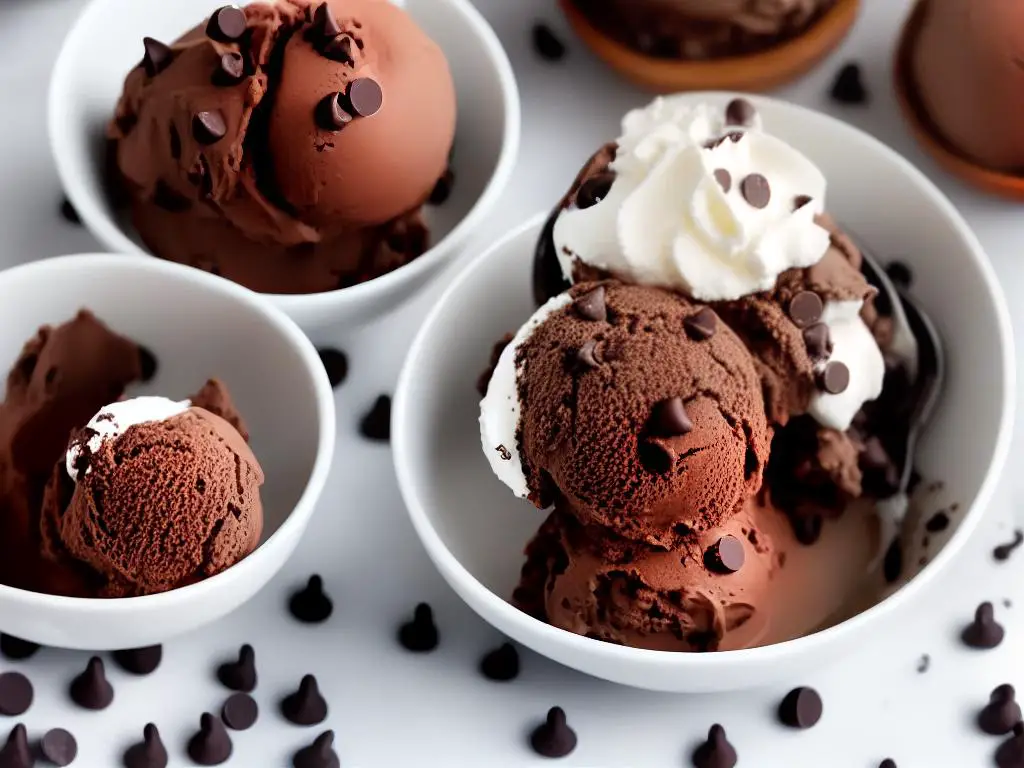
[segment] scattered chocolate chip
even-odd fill
[[[152,78],[157,76],[173,62],[173,51],[169,46],[151,37],[143,37],[144,54],[142,64],[147,75]]]
[[[828,363],[820,374],[818,384],[820,388],[828,394],[837,395],[845,391],[849,385],[850,381],[850,372],[848,367],[844,363],[837,361],[833,361]]]
[[[297,751],[293,757],[292,764],[293,768],[340,768],[339,758],[333,747],[335,735],[332,730],[327,730],[318,736],[313,743]]]
[[[513,644],[506,642],[499,647],[487,653],[480,661],[479,668],[484,677],[490,680],[502,682],[511,681],[518,676],[520,668],[520,661],[518,652]]]
[[[190,209],[192,204],[190,199],[179,193],[162,179],[157,181],[154,189],[153,202],[157,207],[172,213],[179,213],[184,212]]]
[[[1003,735],[1011,732],[1016,724],[1022,720],[1021,708],[1015,700],[1015,691],[1012,685],[1004,684],[997,687],[991,692],[989,702],[978,714],[977,722],[980,729],[984,732],[991,735]]]
[[[575,200],[578,209],[587,209],[601,202],[608,194],[616,178],[616,173],[609,171],[603,171],[592,176],[582,183],[576,193]]]
[[[149,675],[158,668],[162,660],[162,646],[156,645],[147,647],[115,651],[113,657],[118,666],[127,672],[137,675]]]
[[[41,649],[38,644],[10,635],[4,634],[0,634],[0,655],[9,660],[17,661],[28,659],[37,653]]]
[[[391,407],[391,398],[387,395],[379,395],[370,411],[363,417],[360,423],[360,433],[367,439],[377,441],[390,441]]]
[[[883,559],[883,574],[887,583],[891,584],[896,582],[901,576],[903,568],[903,562],[902,543],[899,538],[895,538],[890,544]]]
[[[219,57],[217,66],[212,75],[212,81],[216,86],[227,87],[238,84],[245,76],[245,64],[242,55],[237,52],[226,52]]]
[[[95,656],[89,660],[85,670],[72,681],[69,688],[70,697],[74,703],[83,708],[91,710],[101,710],[107,708],[112,702],[114,698],[114,691],[105,674],[105,667],[101,657]]]
[[[693,754],[692,761],[695,768],[733,768],[738,760],[736,751],[728,741],[723,726],[716,724],[710,728],[707,740],[698,747]]]
[[[158,369],[158,362],[153,352],[145,346],[139,345],[138,350],[140,365],[140,374],[142,382],[147,382],[153,379]]]
[[[918,673],[922,674],[927,672],[930,668],[931,658],[929,654],[922,654],[918,661],[917,667],[916,668]]]
[[[898,768],[894,760],[890,758],[885,758],[887,759],[883,759],[879,765],[879,768]]]
[[[227,43],[239,40],[245,33],[247,25],[245,12],[239,6],[229,5],[217,9],[211,16],[207,25],[206,32],[208,37],[218,42]]]
[[[729,102],[725,111],[726,125],[732,125],[747,126],[752,124],[756,114],[756,110],[752,103],[746,99],[742,98],[736,98]]]
[[[345,110],[346,100],[344,94],[337,92],[327,95],[319,102],[315,110],[316,123],[321,129],[332,132],[340,131],[353,120],[353,116]]]
[[[811,197],[807,195],[797,195],[794,199],[793,203],[793,207],[794,211],[798,210],[806,205],[812,201]]]
[[[1001,562],[1009,559],[1015,550],[1024,544],[1024,532],[1020,529],[1016,529],[1013,535],[1013,539],[1009,542],[996,546],[993,550],[993,555],[996,560]]]
[[[33,684],[23,674],[15,672],[0,673],[0,715],[13,716],[19,716],[28,710],[32,703],[34,696]]]
[[[649,429],[653,434],[664,437],[674,437],[688,434],[693,428],[693,424],[685,408],[683,401],[679,396],[661,401],[654,406],[649,422]]]
[[[703,307],[695,313],[684,318],[684,328],[691,339],[696,340],[706,340],[712,337],[715,333],[717,329],[717,317],[714,311],[707,307]]]
[[[588,339],[577,351],[574,358],[574,364],[577,371],[584,371],[598,368],[600,364],[596,357],[597,341],[594,339]]]
[[[280,710],[283,716],[290,722],[297,725],[306,726],[314,725],[322,722],[326,719],[328,712],[328,705],[319,690],[316,678],[312,674],[308,674],[303,677],[297,690],[283,699],[280,704]]]
[[[125,768],[165,768],[168,764],[168,754],[160,736],[157,726],[150,722],[144,729],[144,740],[131,746],[124,752],[123,761]]]
[[[197,112],[192,118],[192,130],[193,136],[197,142],[203,145],[211,145],[222,139],[226,134],[227,129],[223,114],[218,110],[211,110]]]
[[[313,12],[311,29],[306,34],[307,39],[324,42],[329,41],[340,35],[342,31],[328,3],[323,1]]]
[[[607,322],[606,290],[604,286],[599,286],[594,289],[577,297],[573,304],[575,312],[583,319],[595,322]]]
[[[861,105],[867,103],[868,95],[862,80],[860,67],[855,63],[848,63],[839,70],[830,92],[832,99],[840,103],[850,105]]]
[[[326,372],[332,388],[336,388],[342,384],[347,377],[348,367],[348,360],[346,354],[339,349],[326,347],[318,349],[318,354]]]
[[[913,273],[910,267],[903,262],[893,260],[886,265],[885,270],[890,280],[898,286],[904,289],[909,289],[913,282]]]
[[[225,702],[222,708],[221,717],[225,725],[235,731],[245,731],[254,725],[258,717],[258,706],[255,700],[248,694],[239,692],[231,695]]]
[[[348,104],[353,114],[362,117],[370,117],[379,111],[383,102],[383,94],[380,85],[373,78],[358,78],[349,83],[346,95]]]
[[[974,621],[965,627],[961,635],[962,642],[969,647],[977,649],[993,649],[1002,642],[1005,632],[1003,627],[995,621],[993,605],[989,602],[984,602],[977,607],[975,614]]]
[[[809,546],[817,542],[820,537],[823,523],[823,517],[819,514],[803,514],[793,517],[792,522],[795,537],[801,545]]]
[[[740,190],[745,200],[753,207],[759,209],[765,208],[769,203],[771,196],[771,189],[768,181],[762,174],[754,173],[746,176],[740,183]]]
[[[78,748],[76,739],[68,730],[56,728],[46,732],[39,743],[39,750],[48,763],[62,768],[71,764],[77,758]]]
[[[708,569],[722,574],[729,574],[737,572],[742,568],[745,558],[745,550],[740,540],[733,536],[727,535],[721,538],[706,550],[704,558],[705,564]]]
[[[437,181],[428,199],[429,204],[436,206],[444,204],[450,196],[453,186],[455,177],[453,170],[449,167]]]
[[[28,740],[27,730],[23,724],[16,724],[10,733],[4,746],[0,751],[0,768],[33,768],[34,761]]]
[[[225,663],[219,666],[217,673],[218,680],[229,690],[251,693],[256,688],[258,680],[254,650],[251,645],[246,644],[240,647],[238,661]]]
[[[212,766],[222,764],[230,758],[233,750],[233,746],[229,735],[222,722],[210,713],[204,713],[201,717],[200,730],[193,735],[187,744],[187,753],[194,763],[204,766]]]
[[[331,60],[350,66],[355,64],[354,48],[358,47],[351,37],[347,35],[338,35],[323,43],[320,48],[322,55]]]
[[[553,62],[562,60],[566,53],[566,47],[549,26],[537,21],[532,28],[532,38],[533,48],[540,57],[546,61]]]
[[[828,326],[820,322],[803,329],[803,337],[808,355],[812,361],[817,362],[825,360],[831,355],[833,347]]]
[[[784,698],[780,704],[778,712],[780,721],[791,728],[806,729],[810,728],[817,724],[823,714],[823,703],[821,697],[812,687],[799,687],[790,691]]]
[[[1018,723],[1014,727],[1012,736],[1000,744],[995,754],[995,762],[998,768],[1022,768],[1024,764],[1024,724]]]
[[[81,225],[81,219],[77,211],[69,199],[65,196],[62,200],[60,211],[62,218],[69,223],[76,225]]]
[[[407,650],[420,653],[433,651],[439,645],[439,633],[434,621],[431,607],[425,603],[421,603],[416,606],[412,620],[401,625],[398,632],[398,639],[401,645]]]
[[[333,612],[333,604],[330,598],[324,592],[322,578],[318,575],[312,575],[304,588],[294,593],[289,600],[289,611],[294,618],[303,623],[320,623],[326,621]]]
[[[728,170],[721,168],[717,168],[713,174],[715,179],[718,183],[724,193],[728,193],[730,191],[732,183],[732,177]]]
[[[947,529],[950,523],[949,515],[943,511],[939,511],[929,518],[925,525],[926,532],[935,533],[941,532]]]
[[[800,328],[807,328],[819,322],[823,312],[824,306],[821,298],[815,291],[799,291],[789,302],[788,312],[795,325]]]
[[[577,737],[575,731],[568,726],[565,713],[560,707],[553,707],[548,712],[545,721],[537,726],[532,732],[530,738],[530,743],[534,751],[541,756],[551,758],[560,758],[569,754],[577,747]]]

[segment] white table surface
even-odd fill
[[[647,693],[593,680],[525,652],[521,678],[509,685],[490,684],[475,672],[479,655],[501,639],[463,605],[438,577],[418,544],[402,508],[387,448],[368,445],[356,433],[356,421],[378,393],[391,390],[410,339],[440,286],[436,286],[398,314],[362,331],[315,339],[345,348],[351,358],[350,378],[337,393],[339,438],[336,464],[319,511],[298,553],[282,574],[248,606],[216,625],[169,643],[159,672],[141,681],[110,669],[118,695],[113,706],[101,715],[81,712],[66,703],[66,683],[84,666],[86,655],[48,650],[19,666],[36,684],[36,703],[23,720],[34,734],[58,725],[71,729],[80,741],[79,766],[113,766],[149,719],[159,724],[175,765],[188,765],[182,749],[204,710],[218,711],[225,695],[212,676],[213,667],[245,641],[255,645],[259,661],[261,720],[253,730],[234,736],[235,756],[229,765],[264,768],[288,765],[292,751],[318,733],[289,726],[276,714],[275,703],[308,671],[316,674],[328,699],[342,764],[351,768],[543,765],[523,741],[531,725],[555,703],[564,707],[579,736],[579,748],[559,764],[581,768],[687,766],[690,749],[714,721],[724,723],[745,767],[872,768],[889,755],[902,767],[987,766],[998,740],[977,733],[971,720],[995,684],[1011,682],[1024,689],[1024,653],[1015,651],[1024,636],[1024,552],[1004,565],[992,562],[991,547],[1006,539],[1021,490],[1012,451],[1009,472],[975,541],[891,636],[878,637],[838,666],[791,682],[818,687],[825,701],[825,717],[815,729],[788,733],[772,716],[785,688],[701,697]],[[509,51],[523,91],[524,132],[522,158],[500,208],[481,231],[478,243],[485,243],[560,195],[591,149],[615,134],[621,112],[647,99],[599,66],[569,35],[551,0],[476,0]],[[0,266],[47,256],[97,249],[92,237],[57,216],[61,190],[47,149],[45,95],[51,63],[83,0],[0,0]],[[809,77],[780,92],[781,96],[833,113],[874,134],[921,166],[951,197],[979,234],[1009,295],[1024,294],[1024,221],[1019,207],[973,193],[942,172],[918,150],[901,124],[889,82],[892,45],[910,0],[864,0],[864,14],[841,50]],[[284,597],[313,570],[323,574],[337,609],[327,625],[300,627],[284,612]],[[395,627],[420,599],[433,604],[442,634],[442,648],[425,658],[404,653],[393,641]],[[1009,634],[996,651],[975,653],[959,646],[957,632],[981,600],[992,599]],[[835,70],[847,58],[861,62],[873,99],[867,108],[839,108],[825,96]],[[542,17],[564,33],[571,49],[567,60],[555,66],[536,59],[528,42],[531,22]],[[1024,304],[1011,302],[1016,330],[1024,338]],[[916,663],[923,652],[932,655],[931,670],[918,675]],[[0,736],[14,723],[0,716]]]

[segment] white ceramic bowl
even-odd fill
[[[325,372],[314,347],[292,321],[253,292],[199,271],[153,259],[131,259],[108,255],[80,255],[44,260],[0,272],[0,371],[5,373],[40,325],[67,321],[81,308],[88,308],[116,331],[150,348],[159,360],[156,378],[130,393],[186,397],[214,375],[226,383],[249,426],[253,450],[264,468],[266,479],[262,494],[265,516],[264,538],[259,548],[239,564],[200,583],[158,595],[112,600],[56,597],[0,586],[0,631],[50,646],[95,650],[130,648],[158,643],[211,622],[243,604],[268,582],[293,552],[312,515],[331,466],[335,439],[334,397]]]
[[[926,477],[944,479],[948,496],[965,510],[958,527],[931,564],[894,595],[842,624],[802,639],[756,649],[708,654],[667,653],[619,647],[553,628],[518,611],[506,601],[518,579],[523,547],[545,516],[517,498],[491,473],[479,441],[476,378],[487,362],[492,345],[503,333],[516,330],[533,311],[530,288],[531,255],[545,215],[515,230],[465,269],[443,295],[414,342],[397,387],[393,413],[393,450],[399,483],[414,525],[430,557],[453,589],[480,615],[509,637],[556,661],[598,677],[642,688],[686,692],[738,689],[790,678],[856,647],[861,639],[878,634],[952,561],[984,514],[1009,447],[1014,399],[1014,359],[1008,312],[991,268],[975,236],[947,199],[908,162],[863,132],[823,115],[773,99],[755,98],[768,130],[796,145],[820,165],[830,182],[828,208],[881,255],[897,256],[913,268],[915,294],[934,317],[947,343],[950,375],[942,406],[921,447],[919,465]],[[693,95],[726,105],[730,94]]]
[[[415,261],[366,283],[334,291],[303,295],[267,294],[268,299],[306,329],[365,322],[398,306],[426,283],[459,250],[496,203],[509,180],[518,151],[520,136],[520,101],[511,65],[495,33],[468,0],[407,0],[400,4],[445,51],[453,74],[458,100],[458,119],[452,165],[456,175],[452,195],[444,205],[425,209],[435,245]],[[111,252],[149,256],[130,224],[111,206],[105,186],[105,130],[122,89],[125,76],[141,60],[143,35],[171,42],[228,0],[91,0],[72,29],[55,64],[50,86],[48,116],[51,148],[65,191],[91,233]]]

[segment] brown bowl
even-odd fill
[[[1004,172],[980,165],[963,155],[944,138],[928,116],[914,86],[911,63],[911,54],[922,24],[928,0],[918,0],[904,25],[896,51],[893,70],[894,85],[898,103],[912,135],[930,156],[943,168],[960,179],[977,188],[1005,198],[1024,201],[1024,176]]]
[[[575,32],[594,53],[611,67],[642,87],[662,93],[696,90],[764,91],[786,83],[807,72],[839,44],[855,22],[860,6],[860,0],[840,0],[814,24],[799,36],[758,53],[698,61],[672,60],[644,55],[614,40],[596,28],[575,6],[572,0],[560,0],[562,8]]]

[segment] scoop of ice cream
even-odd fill
[[[400,8],[382,0],[332,0],[320,5],[302,0],[281,0],[220,11],[169,47],[147,38],[144,61],[128,75],[110,132],[116,150],[116,164],[132,198],[134,222],[145,242],[157,255],[213,271],[258,290],[283,293],[324,291],[369,279],[413,259],[426,249],[428,235],[418,211],[447,165],[455,124],[455,90],[444,54]]]
[[[610,527],[623,536],[669,545],[693,529],[703,530],[717,525],[741,506],[744,499],[759,488],[770,441],[759,377],[743,344],[711,311],[669,291],[610,282],[580,285],[541,308],[503,351],[481,407],[481,431],[484,450],[497,474],[518,494],[543,507],[560,497],[566,499],[583,521]]]

